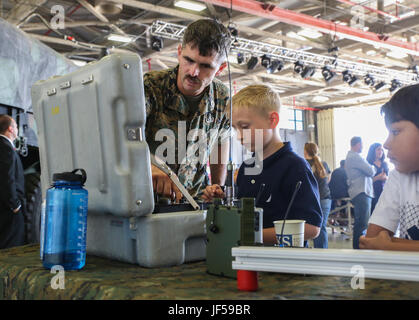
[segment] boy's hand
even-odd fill
[[[380,175],[380,180],[385,181],[387,180],[387,176],[385,172],[383,171]]]
[[[359,240],[359,247],[362,249],[367,249],[384,250],[388,250],[392,242],[391,238],[388,232],[386,231],[381,231],[376,237],[372,237],[368,238],[364,236],[361,236]]]
[[[210,202],[215,198],[224,198],[225,196],[225,195],[222,189],[218,184],[214,184],[214,185],[207,186],[203,193],[202,198],[205,202]]]

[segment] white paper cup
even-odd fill
[[[304,246],[304,234],[305,220],[286,220],[283,233],[283,240],[282,242],[283,246],[302,247]],[[273,222],[274,224],[277,241],[278,244],[281,244],[281,236],[282,228],[284,220],[278,220]]]

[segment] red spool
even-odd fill
[[[256,291],[258,288],[258,284],[257,271],[239,270],[237,272],[237,286],[238,290],[245,291]]]

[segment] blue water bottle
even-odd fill
[[[81,269],[85,265],[86,251],[87,205],[88,207],[88,192],[83,187],[86,180],[86,172],[82,169],[76,169],[71,172],[58,173],[53,175],[53,185],[47,190],[46,199],[46,207],[44,225],[44,234],[43,249],[41,253],[42,257],[43,267],[50,269],[56,265],[60,265],[66,270],[76,270]],[[75,174],[78,170],[82,174]]]

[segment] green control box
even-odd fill
[[[207,213],[206,222],[207,243],[206,250],[206,260],[208,273],[232,278],[237,278],[237,270],[232,270],[232,248],[239,246],[251,246],[263,242],[263,236],[262,209],[254,207],[254,198],[242,198],[237,206],[226,206],[222,205],[220,199],[216,199],[213,204],[209,206]]]

